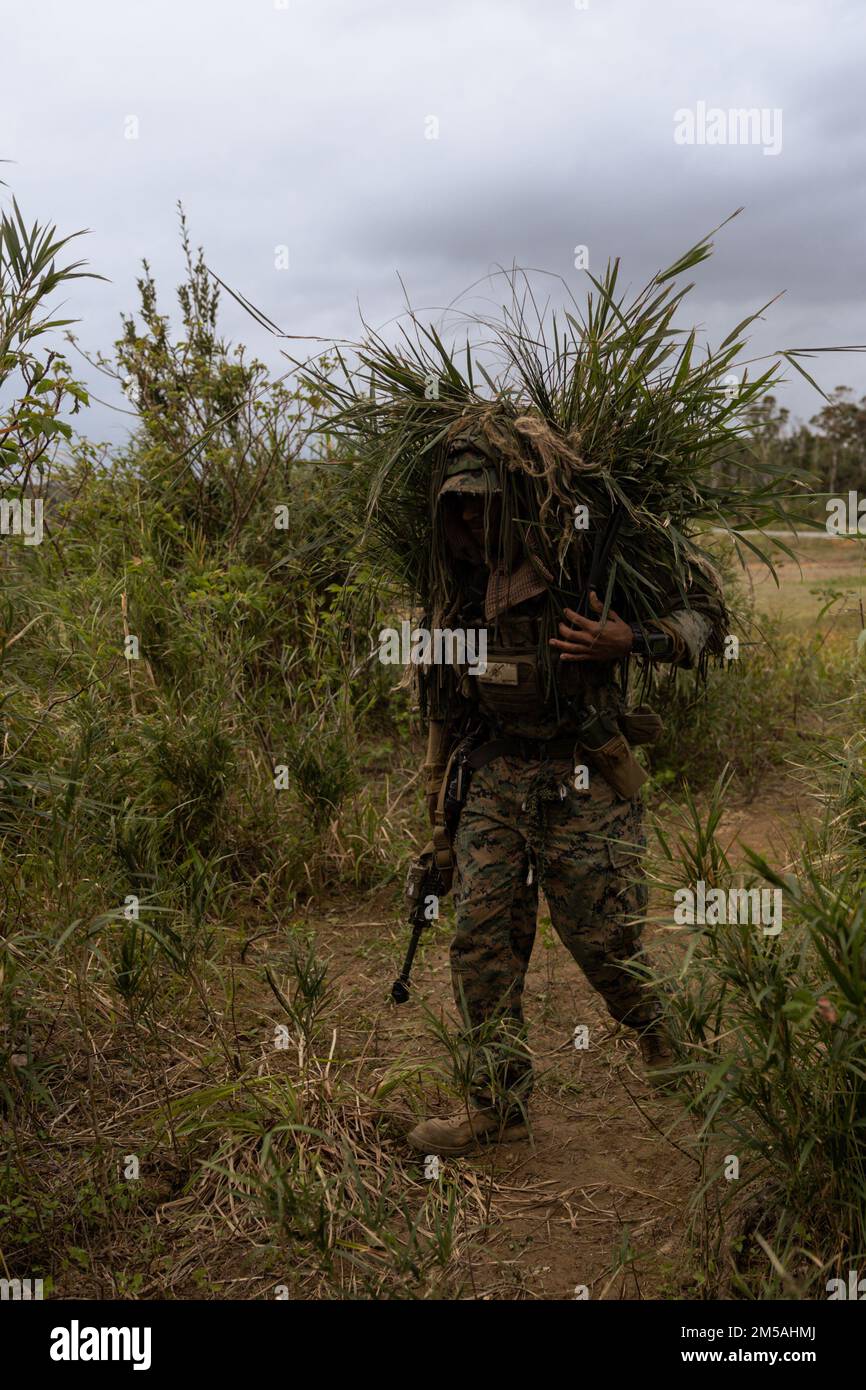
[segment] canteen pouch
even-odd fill
[[[599,712],[590,705],[578,731],[578,740],[592,767],[599,771],[614,791],[623,799],[632,799],[648,779],[648,774],[636,759],[626,738],[618,729],[612,716],[606,712]]]
[[[632,746],[637,746],[655,743],[662,734],[664,727],[663,722],[659,715],[648,705],[638,705],[633,709],[620,714],[618,722],[623,734]]]
[[[600,748],[586,750],[591,762],[620,797],[630,799],[634,797],[648,778],[648,774],[635,757],[628,743],[622,734],[617,734]]]

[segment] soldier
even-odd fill
[[[511,538],[500,535],[501,499],[498,471],[481,442],[463,443],[450,453],[436,504],[436,524],[443,528],[461,593],[460,626],[488,631],[487,669],[464,670],[459,688],[462,707],[455,721],[430,720],[426,763],[428,799],[432,820],[455,728],[474,733],[465,766],[472,776],[454,840],[456,930],[450,953],[454,995],[465,1025],[471,1068],[470,1107],[452,1118],[427,1120],[410,1131],[408,1143],[424,1153],[460,1154],[482,1143],[527,1137],[526,1107],[533,1081],[522,1006],[524,982],[535,936],[539,886],[543,887],[554,928],[616,1020],[636,1030],[647,1073],[663,1071],[673,1059],[656,998],[624,966],[641,956],[640,933],[647,897],[640,862],[645,843],[639,786],[644,777],[626,742],[647,742],[661,730],[660,720],[643,706],[629,713],[615,678],[630,655],[689,667],[698,664],[711,624],[699,606],[684,608],[681,601],[651,623],[628,622],[610,607],[604,623],[597,593],[590,594],[591,617],[566,605],[557,635],[548,639],[554,652],[555,690],[545,692],[538,655],[540,618],[553,576],[544,574],[536,556],[516,550]],[[595,755],[576,737],[590,705],[604,728]]]

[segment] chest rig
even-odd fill
[[[466,670],[461,681],[464,694],[473,699],[492,736],[468,757],[469,769],[476,769],[499,755],[533,759],[574,758],[576,771],[584,759],[601,774],[620,797],[633,798],[648,776],[634,756],[630,745],[655,741],[662,723],[647,706],[629,712],[607,668],[593,663],[554,663],[552,680],[539,659],[540,614],[511,611],[488,630],[487,661],[480,669]]]
[[[539,656],[540,620],[536,614],[511,612],[500,616],[496,623],[487,626],[487,663],[475,669],[463,668],[461,688],[464,694],[474,699],[480,712],[494,725],[524,719],[534,724],[545,716],[562,719],[569,703],[592,691],[593,698],[599,684],[598,677],[593,681],[589,664],[553,662],[555,691],[548,670],[544,669]]]

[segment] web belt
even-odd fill
[[[576,736],[573,735],[544,740],[518,737],[508,737],[495,739],[481,745],[466,757],[466,765],[474,771],[478,770],[500,756],[510,757],[527,761],[567,760],[572,758],[577,742]]]

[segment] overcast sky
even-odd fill
[[[862,117],[866,8],[861,0],[587,0],[416,0],[41,0],[35,5],[2,3],[3,77],[0,93],[0,157],[13,161],[1,172],[29,220],[50,218],[64,231],[91,228],[81,247],[106,282],[77,281],[66,305],[88,350],[109,349],[123,311],[133,307],[140,258],[150,259],[166,310],[182,270],[175,205],[180,198],[211,266],[291,333],[356,337],[359,308],[378,327],[402,309],[401,276],[416,307],[442,306],[498,265],[515,262],[560,274],[582,296],[587,276],[574,268],[575,246],[586,246],[592,272],[617,253],[635,287],[743,203],[746,212],[720,234],[713,260],[701,269],[689,316],[715,338],[780,290],[787,291],[753,341],[760,352],[786,346],[866,342],[866,123]],[[746,143],[696,143],[704,110],[764,109],[765,137]],[[274,343],[231,302],[224,303],[223,329],[270,362],[280,361]],[[866,357],[821,361],[815,373],[827,389],[842,381],[866,392]],[[94,438],[118,437],[129,419],[94,405],[84,426]],[[781,398],[801,419],[815,412],[821,400],[798,381]],[[676,140],[683,110],[696,113],[695,144]],[[122,405],[110,383],[95,384],[96,393]]]

